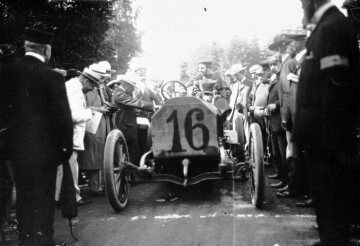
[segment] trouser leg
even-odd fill
[[[78,185],[79,170],[79,166],[77,160],[78,152],[75,150],[73,150],[73,152],[69,160],[70,167],[71,169],[74,182],[75,191],[76,195],[76,201],[77,201],[81,200],[80,191],[80,189]]]
[[[63,177],[63,166],[62,164],[58,166],[57,171],[56,181],[55,196],[55,201],[59,201],[60,194],[61,190],[62,181]]]
[[[286,139],[284,130],[279,132],[272,132],[271,135],[272,151],[273,155],[275,158],[275,162],[278,170],[278,174],[280,178],[284,183],[288,183],[288,175],[286,165],[285,153],[286,145]]]
[[[12,174],[12,169],[10,165],[10,162],[6,160],[0,160],[1,161],[0,166],[0,215],[0,230],[2,226],[5,222],[9,221],[12,195],[13,188],[14,184]]]
[[[303,151],[302,146],[296,143],[291,142],[291,132],[287,131],[286,134],[288,146],[287,147],[287,157],[286,161],[288,170],[289,184],[289,190],[295,193],[304,194],[308,193],[308,184],[307,173],[305,164],[305,160],[303,157]]]
[[[139,148],[138,141],[136,138],[135,140],[127,141],[128,149],[130,157],[130,161],[135,165],[139,165],[140,157],[140,153]]]
[[[348,208],[350,199],[348,192],[353,185],[354,181],[349,178],[351,176],[345,164],[338,161],[332,156],[324,154],[324,152],[307,147],[306,150],[306,158],[311,168],[309,171],[311,183],[311,188],[319,230],[320,241],[325,245],[346,245],[349,236],[350,220],[351,213]]]
[[[288,169],[286,163],[286,145],[287,147],[286,132],[284,131],[278,131],[280,132],[276,132],[276,136],[277,144],[279,149],[281,168],[280,169],[281,176],[284,182],[288,183]]]
[[[147,142],[147,137],[148,127],[146,126],[138,126],[138,130],[137,132],[138,136],[139,150],[140,156],[149,150]]]
[[[15,183],[17,191],[17,214],[19,235],[19,239],[21,244],[31,243],[33,245],[47,246],[52,244],[54,218],[54,204],[55,188],[57,167],[55,163],[26,162],[20,161],[14,161],[14,169]]]

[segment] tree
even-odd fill
[[[131,6],[131,0],[95,1],[77,1],[71,0],[63,1],[41,0],[5,0],[0,3],[0,33],[5,34],[0,37],[0,42],[9,43],[21,48],[23,40],[23,35],[26,29],[35,28],[54,32],[56,37],[53,44],[53,53],[51,62],[53,66],[62,67],[66,69],[71,68],[82,69],[95,61],[108,60],[116,67],[120,67],[122,71],[126,68],[127,63],[135,52],[140,50],[140,39],[134,26],[136,16],[133,12]]]

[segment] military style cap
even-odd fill
[[[211,65],[213,62],[209,59],[203,59],[199,61],[198,64],[203,64],[207,66]]]
[[[54,34],[50,32],[48,32],[37,30],[29,30],[25,31],[25,40],[28,41],[35,43],[42,44],[52,44],[54,36]]]

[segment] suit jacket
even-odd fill
[[[10,138],[11,158],[22,163],[33,163],[36,165],[54,165],[67,162],[72,152],[73,140],[73,128],[71,115],[64,82],[61,75],[49,68],[37,58],[30,56],[26,56],[9,67],[4,77],[4,87],[1,88],[2,92],[1,104],[3,108],[9,116],[7,124],[9,128]]]
[[[269,91],[267,101],[267,105],[271,104],[275,104],[276,105],[276,109],[272,111],[269,117],[269,125],[272,131],[276,132],[281,131],[283,131],[281,124],[280,108],[279,97],[278,87],[279,85],[278,79],[276,79],[270,84],[269,89]]]
[[[294,101],[295,103],[296,91],[290,89],[291,83],[295,83],[296,82],[289,81],[287,77],[290,73],[297,74],[298,66],[299,65],[295,57],[290,57],[290,56],[282,63],[279,78],[279,83],[278,88],[279,92],[280,112],[284,124],[288,124],[285,122],[291,122],[291,113],[289,109],[295,107],[295,105],[290,105],[290,101]],[[284,95],[286,94],[290,97],[294,98],[294,100],[284,100]]]
[[[150,103],[160,105],[161,103],[161,99],[159,95],[154,91],[148,87],[146,85],[141,92],[140,88],[138,91],[137,89],[137,91],[139,99]],[[152,113],[149,111],[138,110],[137,115],[140,117],[144,117],[149,119],[150,121]]]
[[[65,83],[68,98],[73,122],[73,149],[80,150],[84,150],[84,139],[86,123],[85,122],[91,119],[92,115],[92,111],[86,107],[86,103],[84,95],[82,89],[83,88],[78,78],[73,78]]]
[[[147,102],[143,100],[134,98],[133,96],[128,94],[120,87],[117,87],[113,94],[112,101],[120,110],[116,114],[115,120],[115,124],[124,134],[127,141],[133,141],[137,139],[137,132],[136,109],[139,109],[149,111],[153,111],[153,103]]]
[[[294,125],[293,140],[299,142],[317,147],[335,153],[351,153],[356,150],[356,131],[355,126],[359,117],[359,85],[358,74],[359,54],[357,42],[355,33],[350,24],[343,14],[335,7],[331,7],[323,14],[312,33],[306,45],[307,53],[301,66],[301,72],[299,80],[296,102],[297,108],[295,117],[296,121]]]

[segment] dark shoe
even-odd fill
[[[66,241],[63,241],[61,242],[53,245],[56,246],[67,246],[68,245]]]
[[[270,184],[270,187],[273,188],[282,188],[286,186],[286,183],[285,183],[281,181],[278,181],[280,182]]]
[[[81,199],[75,203],[77,204],[75,205],[79,206],[86,205],[92,203],[92,201],[91,200],[87,200]]]
[[[360,224],[352,224],[350,228],[350,235],[353,237],[360,238]]]
[[[309,208],[314,206],[313,201],[311,198],[308,199],[302,202],[297,202],[295,205],[296,207]]]
[[[288,185],[287,185],[283,187],[278,189],[278,192],[283,192],[288,190]]]
[[[291,192],[287,190],[288,191],[279,192],[278,190],[277,195],[277,197],[280,198],[294,198],[298,197],[298,194],[297,194],[293,192]]]
[[[271,179],[280,179],[280,176],[277,174],[271,174],[273,175],[268,175],[268,178]]]

